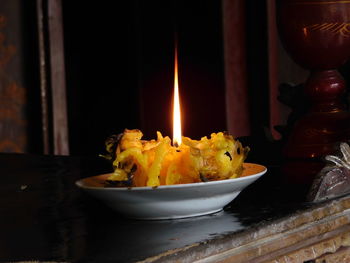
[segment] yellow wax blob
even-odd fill
[[[126,130],[122,134],[106,141],[106,147],[110,157],[113,159],[114,173],[108,178],[107,182],[116,182],[118,186],[148,186],[155,187],[162,185],[182,184],[220,180],[239,177],[242,173],[243,169],[243,163],[249,151],[248,147],[243,148],[240,142],[234,139],[232,136],[222,132],[211,134],[210,138],[204,137],[199,140],[193,140],[187,137],[182,137],[182,144],[177,147],[173,146],[169,137],[163,137],[161,133],[157,132],[157,140],[142,140],[143,135],[141,131],[136,129],[132,130]]]

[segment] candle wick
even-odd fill
[[[178,148],[179,146],[177,142],[174,142],[174,147]]]

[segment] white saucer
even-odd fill
[[[265,166],[245,162],[243,176],[235,179],[186,184],[170,185],[159,186],[155,188],[149,187],[134,187],[130,188],[124,187],[105,187],[105,180],[111,174],[104,174],[83,179],[76,182],[76,185],[95,197],[100,199],[113,209],[127,217],[131,218],[153,220],[183,218],[209,214],[217,212],[222,210],[224,206],[231,202],[243,189],[255,181],[267,171]]]

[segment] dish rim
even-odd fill
[[[241,177],[230,179],[220,180],[205,182],[190,183],[186,184],[162,185],[154,187],[149,186],[131,187],[119,187],[97,186],[90,186],[84,185],[83,181],[89,178],[99,177],[112,173],[106,173],[80,179],[75,182],[76,186],[83,189],[98,190],[102,190],[106,191],[110,190],[117,191],[152,191],[166,189],[182,189],[194,187],[211,186],[231,183],[245,181],[249,179],[253,179],[259,177],[263,175],[267,172],[267,168],[264,165],[252,163],[243,163],[247,165],[252,165],[261,167],[263,170],[259,172]],[[249,168],[244,169],[250,169]]]

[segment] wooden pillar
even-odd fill
[[[223,22],[224,44],[225,75],[226,87],[226,114],[227,128],[229,133],[237,137],[250,135],[249,111],[248,102],[247,79],[246,80],[247,70],[246,66],[245,29],[245,0],[223,0]]]
[[[280,139],[280,134],[273,128],[277,125],[281,124],[280,104],[277,99],[278,95],[278,39],[276,21],[276,5],[275,0],[267,0],[267,16],[268,32],[267,30],[268,38],[268,55],[269,91],[270,125],[270,129],[272,136],[276,139]]]
[[[65,155],[69,155],[68,128],[65,75],[64,54],[63,32],[62,9],[61,0],[37,0],[39,49],[40,61],[40,81],[41,87],[42,109],[43,139],[45,154]],[[52,123],[49,122],[51,118]]]
[[[45,42],[44,27],[45,29],[44,23],[43,0],[37,0],[37,22],[38,34],[39,56],[40,83],[41,111],[42,116],[41,117],[42,126],[43,154],[50,154],[49,133],[49,107],[47,83],[47,71],[46,66],[47,68],[46,59],[47,61],[46,55]]]

